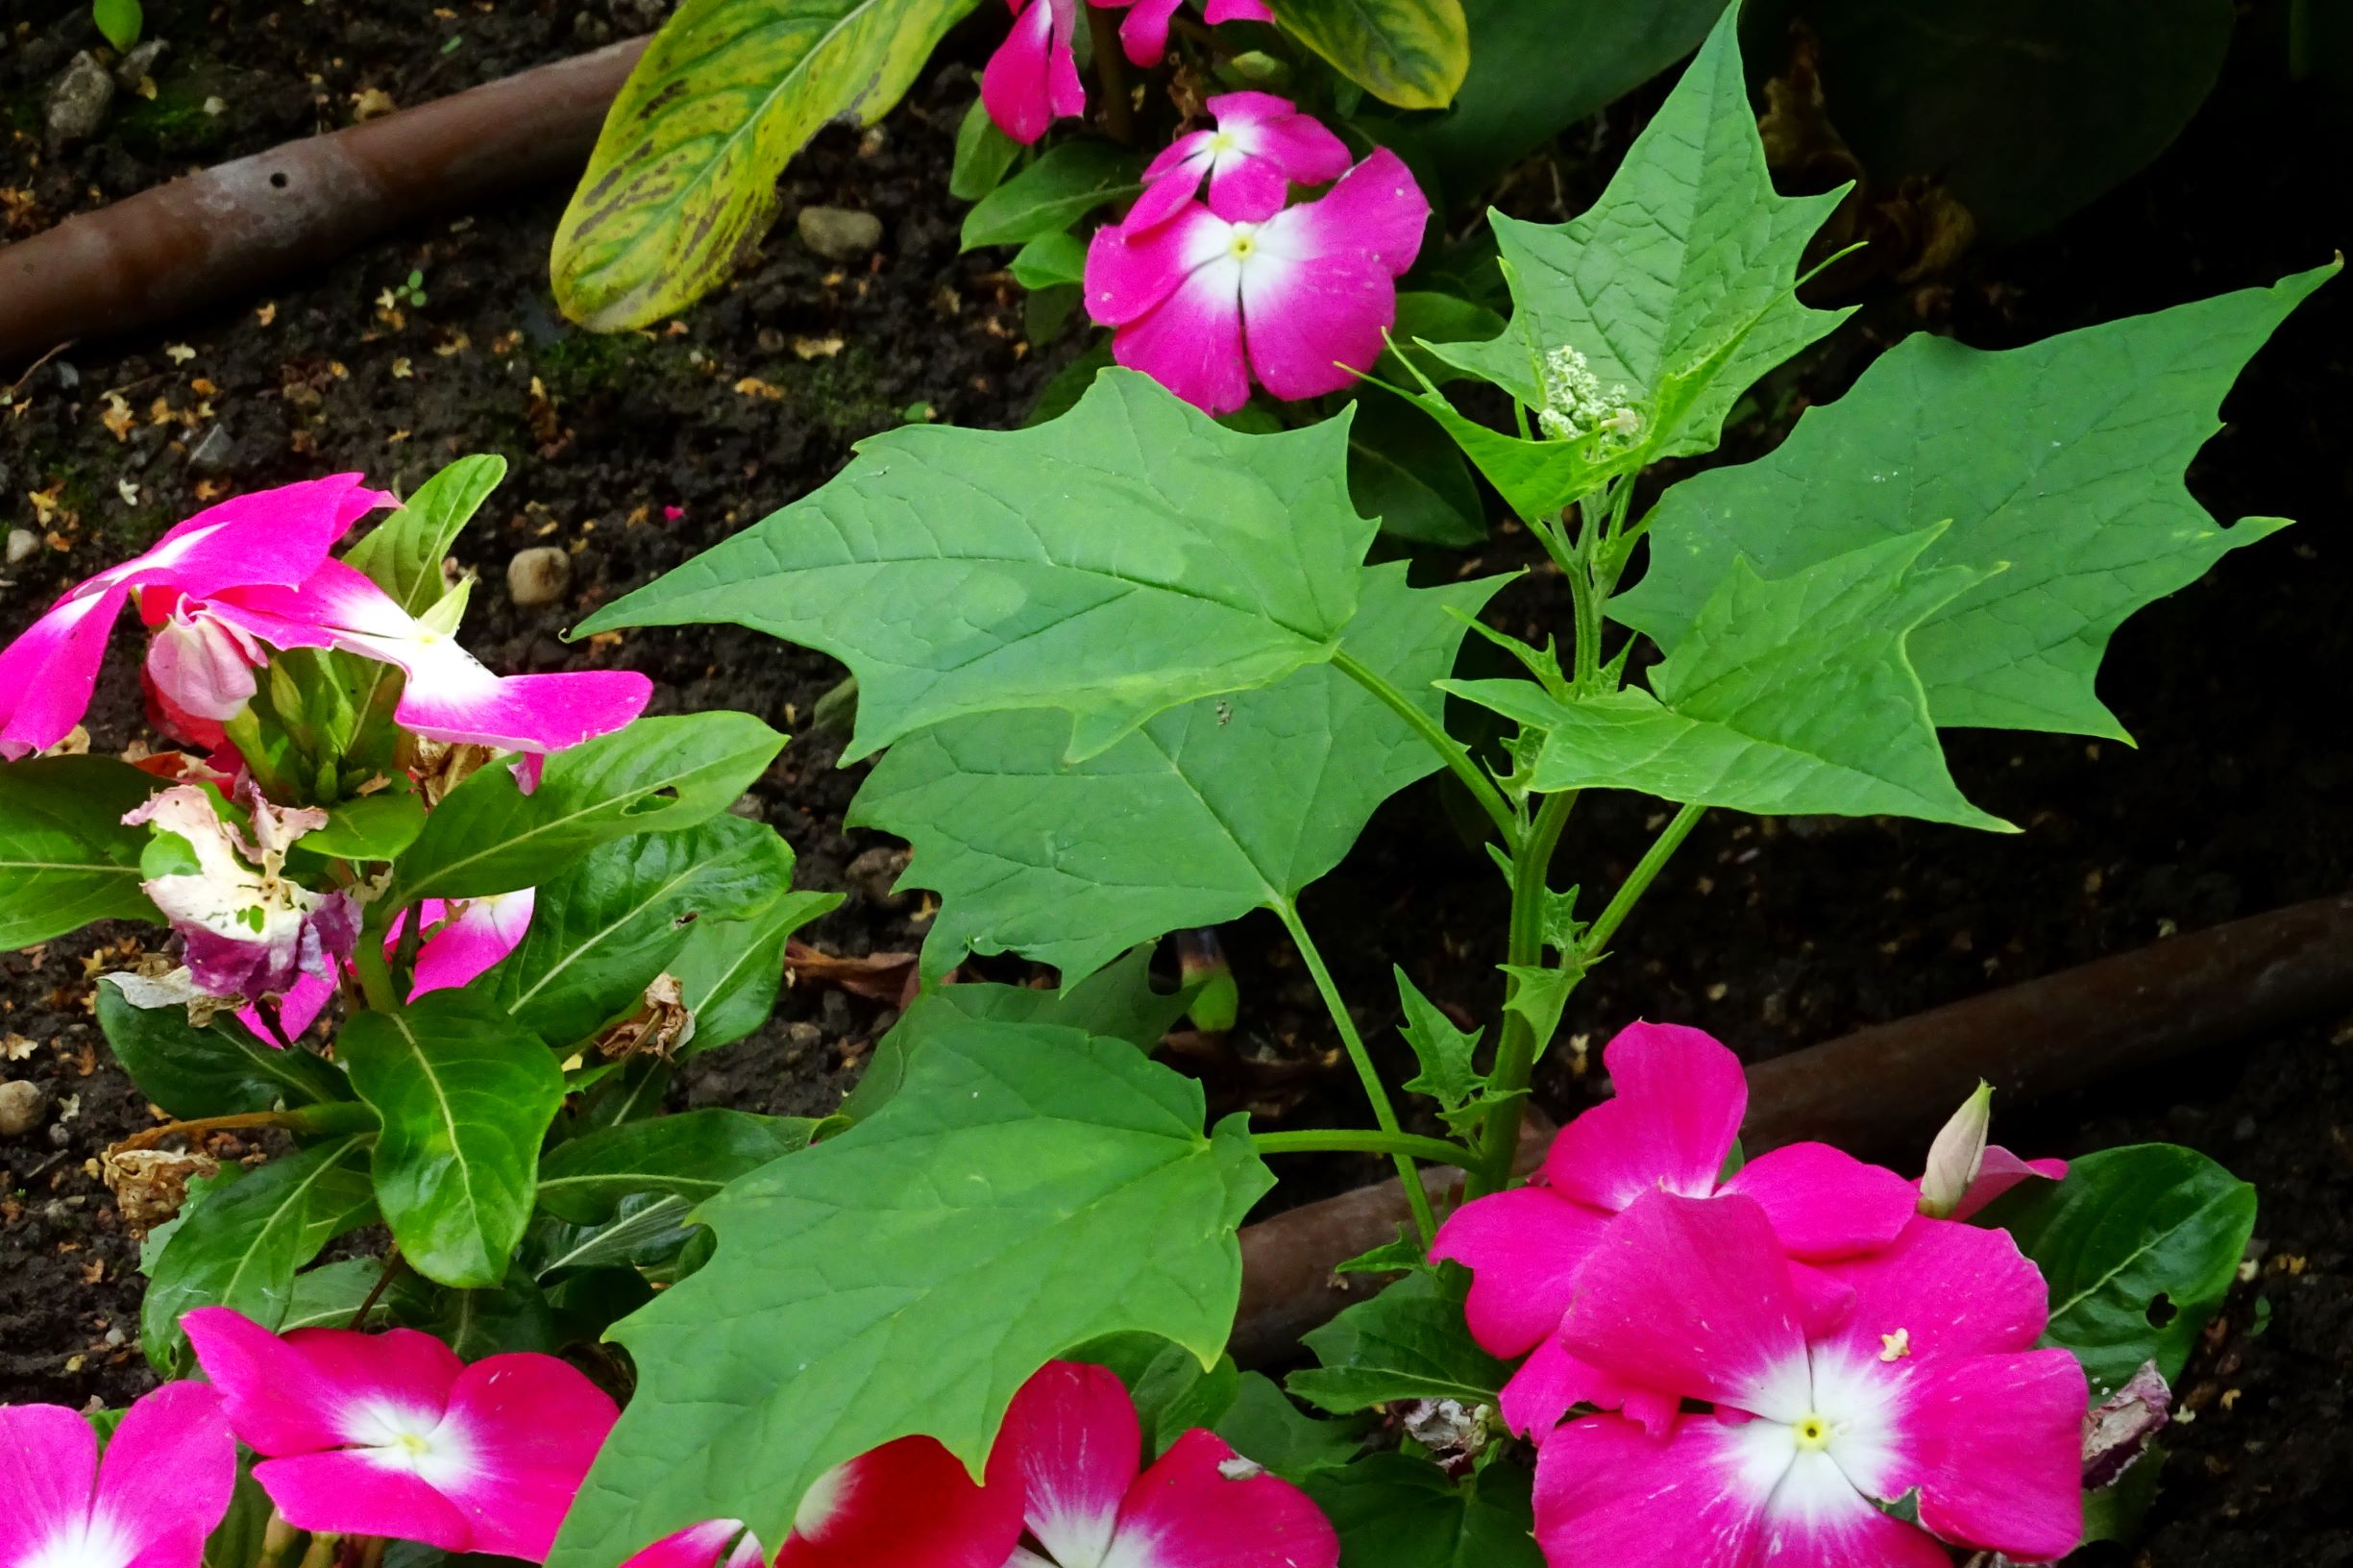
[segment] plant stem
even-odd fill
[[[1335,982],[1291,902],[1286,899],[1276,907],[1314,982],[1364,1088],[1381,1132],[1395,1139],[1404,1136],[1383,1083]],[[1421,1240],[1426,1248],[1435,1235],[1434,1216],[1410,1154],[1392,1152]]]
[[[1116,30],[1109,12],[1091,4],[1086,6],[1095,70],[1103,96],[1105,128],[1109,135],[1123,145],[1133,146],[1136,140],[1133,109],[1125,77],[1125,62]]]
[[[154,1147],[167,1138],[262,1127],[282,1127],[299,1133],[353,1131],[375,1124],[373,1115],[361,1106],[341,1102],[333,1104],[245,1113],[168,1122],[135,1134],[112,1145],[110,1152],[141,1150]]]
[[[1397,714],[1429,745],[1459,778],[1497,827],[1507,845],[1516,845],[1521,832],[1517,816],[1465,747],[1447,734],[1443,727],[1387,681],[1341,649],[1333,654],[1334,667],[1359,683]]]
[[[1526,1089],[1541,1041],[1535,1040],[1533,1025],[1523,1014],[1507,1011],[1488,1090],[1499,1097],[1481,1138],[1481,1160],[1466,1188],[1466,1199],[1499,1190],[1508,1182],[1522,1121]],[[1543,918],[1551,862],[1579,793],[1569,792],[1544,796],[1527,838],[1514,855],[1507,963],[1518,967],[1541,964],[1545,943]]]
[[[1262,1155],[1352,1152],[1399,1155],[1444,1164],[1469,1168],[1478,1157],[1473,1152],[1458,1144],[1438,1139],[1381,1130],[1319,1130],[1253,1132],[1253,1143]]]
[[[1662,830],[1602,914],[1584,933],[1581,944],[1587,956],[1598,956],[1674,853],[1697,824],[1707,808],[1697,804],[1684,804]]]
[[[364,927],[352,956],[352,963],[368,1007],[373,1010],[390,1013],[398,1010],[399,1001],[390,968],[382,951],[380,933]]]
[[[387,1253],[384,1266],[366,1296],[347,1325],[348,1329],[355,1331],[362,1329],[369,1313],[377,1305],[391,1282],[405,1264],[396,1243]]]

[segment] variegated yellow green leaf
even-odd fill
[[[1286,0],[1277,8],[1280,25],[1378,99],[1409,110],[1444,109],[1452,102],[1470,65],[1469,30],[1460,0]]]

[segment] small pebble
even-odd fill
[[[518,551],[509,562],[506,578],[511,600],[519,607],[534,607],[552,603],[561,599],[569,587],[572,575],[572,563],[566,551],[555,547],[534,547]]]
[[[113,74],[114,80],[123,90],[137,92],[142,82],[155,76],[159,65],[169,45],[163,38],[151,38],[136,45],[116,64]]]
[[[818,255],[834,260],[856,260],[870,254],[880,245],[884,228],[879,218],[864,211],[822,206],[801,208],[796,220],[801,242]]]
[[[895,908],[904,903],[906,894],[892,893],[892,886],[908,863],[912,855],[908,848],[877,847],[863,851],[849,863],[844,873],[846,885],[871,904],[883,908]]]
[[[29,1081],[0,1081],[0,1137],[17,1137],[30,1133],[40,1125],[46,1114],[46,1099],[40,1088]]]
[[[53,86],[47,110],[47,126],[53,142],[61,146],[88,138],[102,127],[117,86],[114,79],[88,50],[77,54]]]
[[[35,556],[42,547],[40,537],[30,530],[19,527],[9,529],[5,550],[6,565],[14,567]]]
[[[188,459],[190,467],[201,473],[217,475],[229,472],[236,463],[236,446],[224,426],[216,423],[210,427],[189,451]]]

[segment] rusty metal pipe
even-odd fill
[[[2083,1088],[2105,1077],[2353,1008],[2353,894],[2290,906],[1973,997],[1757,1064],[1749,1069],[1751,1104],[1743,1139],[1750,1152],[1818,1139],[1862,1154],[1912,1150],[1982,1079],[1995,1084],[2005,1106]],[[1233,1354],[1246,1365],[1287,1355],[1299,1337],[1380,1283],[1361,1276],[1334,1277],[1334,1265],[1393,1238],[1408,1213],[1395,1180],[1279,1213],[1241,1232],[1244,1277]],[[1524,1134],[1518,1163],[1529,1168],[1550,1138],[1548,1127]],[[1434,1196],[1452,1198],[1459,1173],[1430,1171],[1424,1179]]]
[[[0,250],[0,365],[27,360],[65,342],[125,331],[249,293],[407,225],[470,209],[504,192],[576,174],[585,164],[607,110],[648,40],[639,37],[530,70],[342,130],[295,141],[157,186]]]

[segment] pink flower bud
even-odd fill
[[[146,674],[157,694],[173,708],[199,719],[223,722],[240,713],[257,689],[253,670],[264,661],[253,637],[183,599],[155,629],[146,659]]]
[[[1986,1153],[1990,1125],[1991,1085],[1982,1082],[1934,1138],[1921,1185],[1920,1212],[1934,1217],[1949,1217],[1961,1207],[1977,1176]]]

